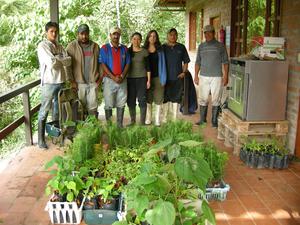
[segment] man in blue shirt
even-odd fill
[[[213,25],[208,25],[204,27],[204,34],[206,41],[200,44],[198,48],[197,56],[195,66],[195,75],[194,80],[195,84],[199,85],[200,103],[200,121],[195,124],[200,125],[207,122],[206,121],[209,94],[211,93],[212,109],[212,127],[218,127],[218,116],[220,108],[221,99],[222,93],[222,85],[226,86],[228,82],[228,72],[229,64],[227,52],[223,44],[219,42],[215,39],[215,31]],[[200,70],[200,78],[197,76]]]
[[[169,105],[169,101],[172,105],[173,117],[174,121],[177,117],[178,103],[181,103],[182,96],[183,90],[183,79],[185,75],[188,70],[188,64],[190,60],[188,53],[184,45],[177,42],[177,38],[178,36],[177,31],[174,27],[168,31],[168,42],[162,46],[164,50],[166,58],[167,76],[167,81],[165,87],[164,103],[163,112],[163,117],[162,122],[166,122],[168,111]]]
[[[116,107],[117,109],[117,124],[119,127],[123,127],[123,122],[124,110],[127,99],[127,81],[126,77],[129,67],[130,60],[130,56],[127,50],[126,46],[119,43],[121,32],[120,28],[115,27],[110,30],[110,43],[106,44],[101,47],[99,57],[99,61],[103,70],[103,93],[105,105],[105,116],[107,121],[110,121],[112,114],[112,109]]]

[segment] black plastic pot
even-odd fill
[[[274,168],[275,159],[275,155],[270,155],[269,167],[270,169]]]
[[[288,155],[285,155],[283,158],[283,168],[288,168],[289,160]]]
[[[240,155],[239,156],[242,162],[243,160],[244,164],[246,162],[247,150],[245,148],[241,148],[240,151]]]
[[[270,159],[271,155],[267,153],[265,153],[264,156],[264,164],[263,162],[264,168],[269,168],[270,163]]]
[[[257,167],[259,169],[265,168],[264,167],[264,162],[265,158],[263,154],[259,154],[258,158]]]
[[[252,168],[256,168],[258,163],[258,159],[259,155],[255,153],[252,153],[251,159],[250,162],[250,167]]]
[[[249,166],[251,165],[252,153],[253,152],[247,151],[246,152],[246,165]]]
[[[278,169],[282,169],[283,167],[283,157],[279,155],[276,155],[275,158],[274,167]]]

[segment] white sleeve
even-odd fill
[[[48,67],[51,68],[56,69],[60,67],[61,67],[61,62],[55,57],[51,51],[50,46],[49,46],[43,42],[38,45],[38,56],[40,64],[44,64]]]

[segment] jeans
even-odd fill
[[[52,100],[53,102],[53,109],[52,113],[53,113],[52,117],[53,121],[59,120],[58,103],[58,95],[59,91],[63,88],[63,83],[59,83],[61,84],[45,84],[42,86],[41,87],[41,106],[39,112],[38,119],[39,121],[48,119],[47,118],[47,117],[52,105]]]
[[[115,82],[111,79],[107,77],[104,77],[103,82],[103,93],[105,105],[104,109],[107,110],[109,110],[116,107],[119,108],[124,108],[127,100],[127,80],[125,80],[120,84],[119,84]]]

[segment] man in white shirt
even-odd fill
[[[66,75],[64,67],[70,65],[72,60],[68,57],[66,52],[60,44],[58,44],[56,40],[58,35],[59,27],[57,23],[53,22],[49,22],[45,25],[46,39],[39,43],[37,51],[40,65],[41,85],[41,105],[38,117],[38,146],[42,149],[47,149],[48,147],[45,141],[45,126],[47,119],[48,113],[51,108],[52,102],[54,99],[53,106],[53,121],[58,120],[58,93],[61,88],[66,80]]]

